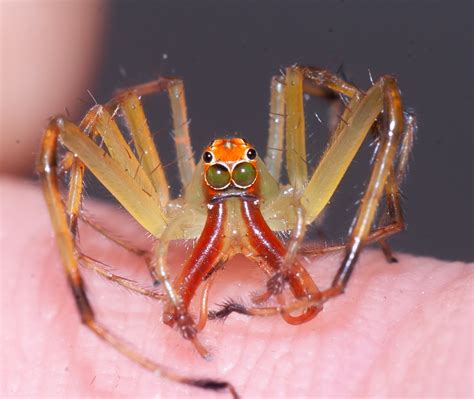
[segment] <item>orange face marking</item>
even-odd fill
[[[247,192],[254,192],[258,178],[257,159],[257,154],[254,148],[246,140],[239,138],[232,138],[230,139],[218,139],[213,141],[203,152],[204,169],[204,182],[211,196],[228,189],[243,190]]]

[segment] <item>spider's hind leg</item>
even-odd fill
[[[403,135],[408,136],[403,113],[400,95],[396,81],[391,77],[387,76],[380,79],[367,93],[366,99],[380,96],[383,106],[383,130],[380,137],[380,147],[377,152],[372,169],[370,180],[351,230],[343,261],[329,289],[322,292],[322,301],[326,300],[343,292],[349,280],[360,253],[367,242],[384,187],[386,191],[388,210],[388,214],[395,219],[393,223],[379,230],[381,236],[378,240],[403,228],[403,219],[401,210],[397,177],[394,166],[399,148]],[[361,106],[360,113],[366,112]],[[399,173],[404,174],[402,169]]]
[[[397,165],[391,167],[389,175],[386,182],[384,195],[385,201],[385,206],[382,213],[378,227],[371,231],[366,240],[367,244],[376,244],[380,246],[386,258],[389,263],[398,261],[394,256],[387,240],[391,236],[404,229],[405,225],[401,203],[401,197],[400,186],[405,177],[412,148],[416,129],[416,119],[414,114],[409,113],[405,113],[405,126],[399,152]],[[347,243],[335,245],[325,246],[309,244],[304,244],[298,249],[298,254],[309,256],[318,256],[333,252],[341,251],[347,247]]]

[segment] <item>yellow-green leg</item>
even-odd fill
[[[273,76],[271,83],[271,93],[269,117],[269,131],[265,157],[264,162],[269,172],[276,181],[280,180],[283,153],[284,149],[285,113],[285,84],[281,76]]]
[[[142,355],[122,339],[111,332],[97,321],[84,289],[84,285],[78,265],[78,254],[75,247],[74,237],[75,233],[71,229],[67,211],[60,190],[57,171],[58,165],[57,154],[58,140],[59,136],[67,147],[74,152],[88,168],[91,164],[95,168],[99,168],[98,164],[101,157],[108,161],[100,168],[102,180],[106,181],[109,187],[115,190],[122,184],[127,189],[135,190],[135,186],[127,187],[127,183],[137,184],[132,180],[121,180],[114,182],[114,178],[129,176],[123,169],[121,165],[102,150],[76,126],[60,117],[52,120],[44,134],[37,169],[40,176],[44,194],[52,222],[61,258],[82,322],[101,339],[134,362],[157,375],[180,383],[214,391],[223,390],[228,390],[234,398],[238,396],[233,386],[226,382],[209,379],[189,378],[170,371],[163,366]],[[75,197],[81,190],[73,178],[69,198],[75,198],[70,201],[69,209],[72,216],[76,219],[79,212],[80,200]],[[114,169],[112,173],[102,170],[108,166]],[[66,145],[70,141],[74,142],[74,149]],[[77,178],[81,174],[72,170]]]
[[[182,187],[186,188],[191,181],[195,169],[195,165],[189,131],[184,85],[182,80],[174,77],[161,77],[156,80],[124,89],[119,91],[117,95],[106,106],[111,113],[121,111],[132,136],[138,156],[143,161],[143,166],[160,194],[162,206],[169,202],[169,190],[165,175],[164,167],[161,162],[141,104],[140,97],[167,91],[172,113],[173,125],[173,132],[178,166]]]

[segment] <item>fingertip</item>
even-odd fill
[[[107,8],[104,2],[97,0],[83,2],[9,2],[2,5],[2,20],[4,24],[2,31],[2,100],[0,106],[2,118],[1,123],[0,172],[21,175],[32,175],[34,170],[34,160],[42,130],[46,126],[48,118],[59,113],[64,113],[65,106],[73,112],[81,105],[77,99],[93,81],[94,72],[99,64],[99,56],[102,43],[104,20]]]

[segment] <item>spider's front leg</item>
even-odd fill
[[[64,204],[61,194],[57,172],[57,156],[58,138],[61,133],[65,133],[68,128],[74,126],[59,118],[52,120],[44,135],[40,155],[37,166],[51,218],[64,269],[83,323],[100,338],[107,342],[120,352],[149,370],[162,370],[160,366],[136,352],[133,348],[111,333],[96,321],[93,310],[86,295],[82,278],[79,268],[75,240],[76,230],[74,221],[79,213],[80,200],[67,202],[68,213]],[[71,169],[73,174],[68,198],[74,198],[82,189],[81,184],[77,184],[74,174],[84,168]],[[78,131],[81,136],[86,137],[83,132]],[[173,375],[169,378],[176,379]]]
[[[84,284],[79,267],[80,259],[87,264],[87,259],[80,255],[75,243],[77,227],[77,220],[80,215],[82,184],[82,176],[85,165],[134,217],[149,231],[158,235],[164,230],[165,220],[158,196],[149,177],[139,166],[139,162],[121,135],[113,118],[103,107],[95,106],[87,115],[80,127],[62,118],[53,119],[45,131],[37,167],[51,219],[64,269],[82,321],[97,337],[106,342],[129,359],[157,375],[179,383],[214,391],[228,390],[234,398],[239,397],[232,385],[226,382],[212,379],[190,378],[170,371],[164,366],[153,361],[140,353],[123,339],[114,334],[97,320],[84,288]],[[70,187],[66,204],[62,197],[58,175],[58,147],[60,141],[77,158],[70,166]],[[128,288],[133,289],[128,280],[111,274],[106,269],[86,264],[100,274]],[[103,138],[106,149],[100,148],[88,134],[87,126],[91,126]],[[145,294],[139,286],[135,291]]]

